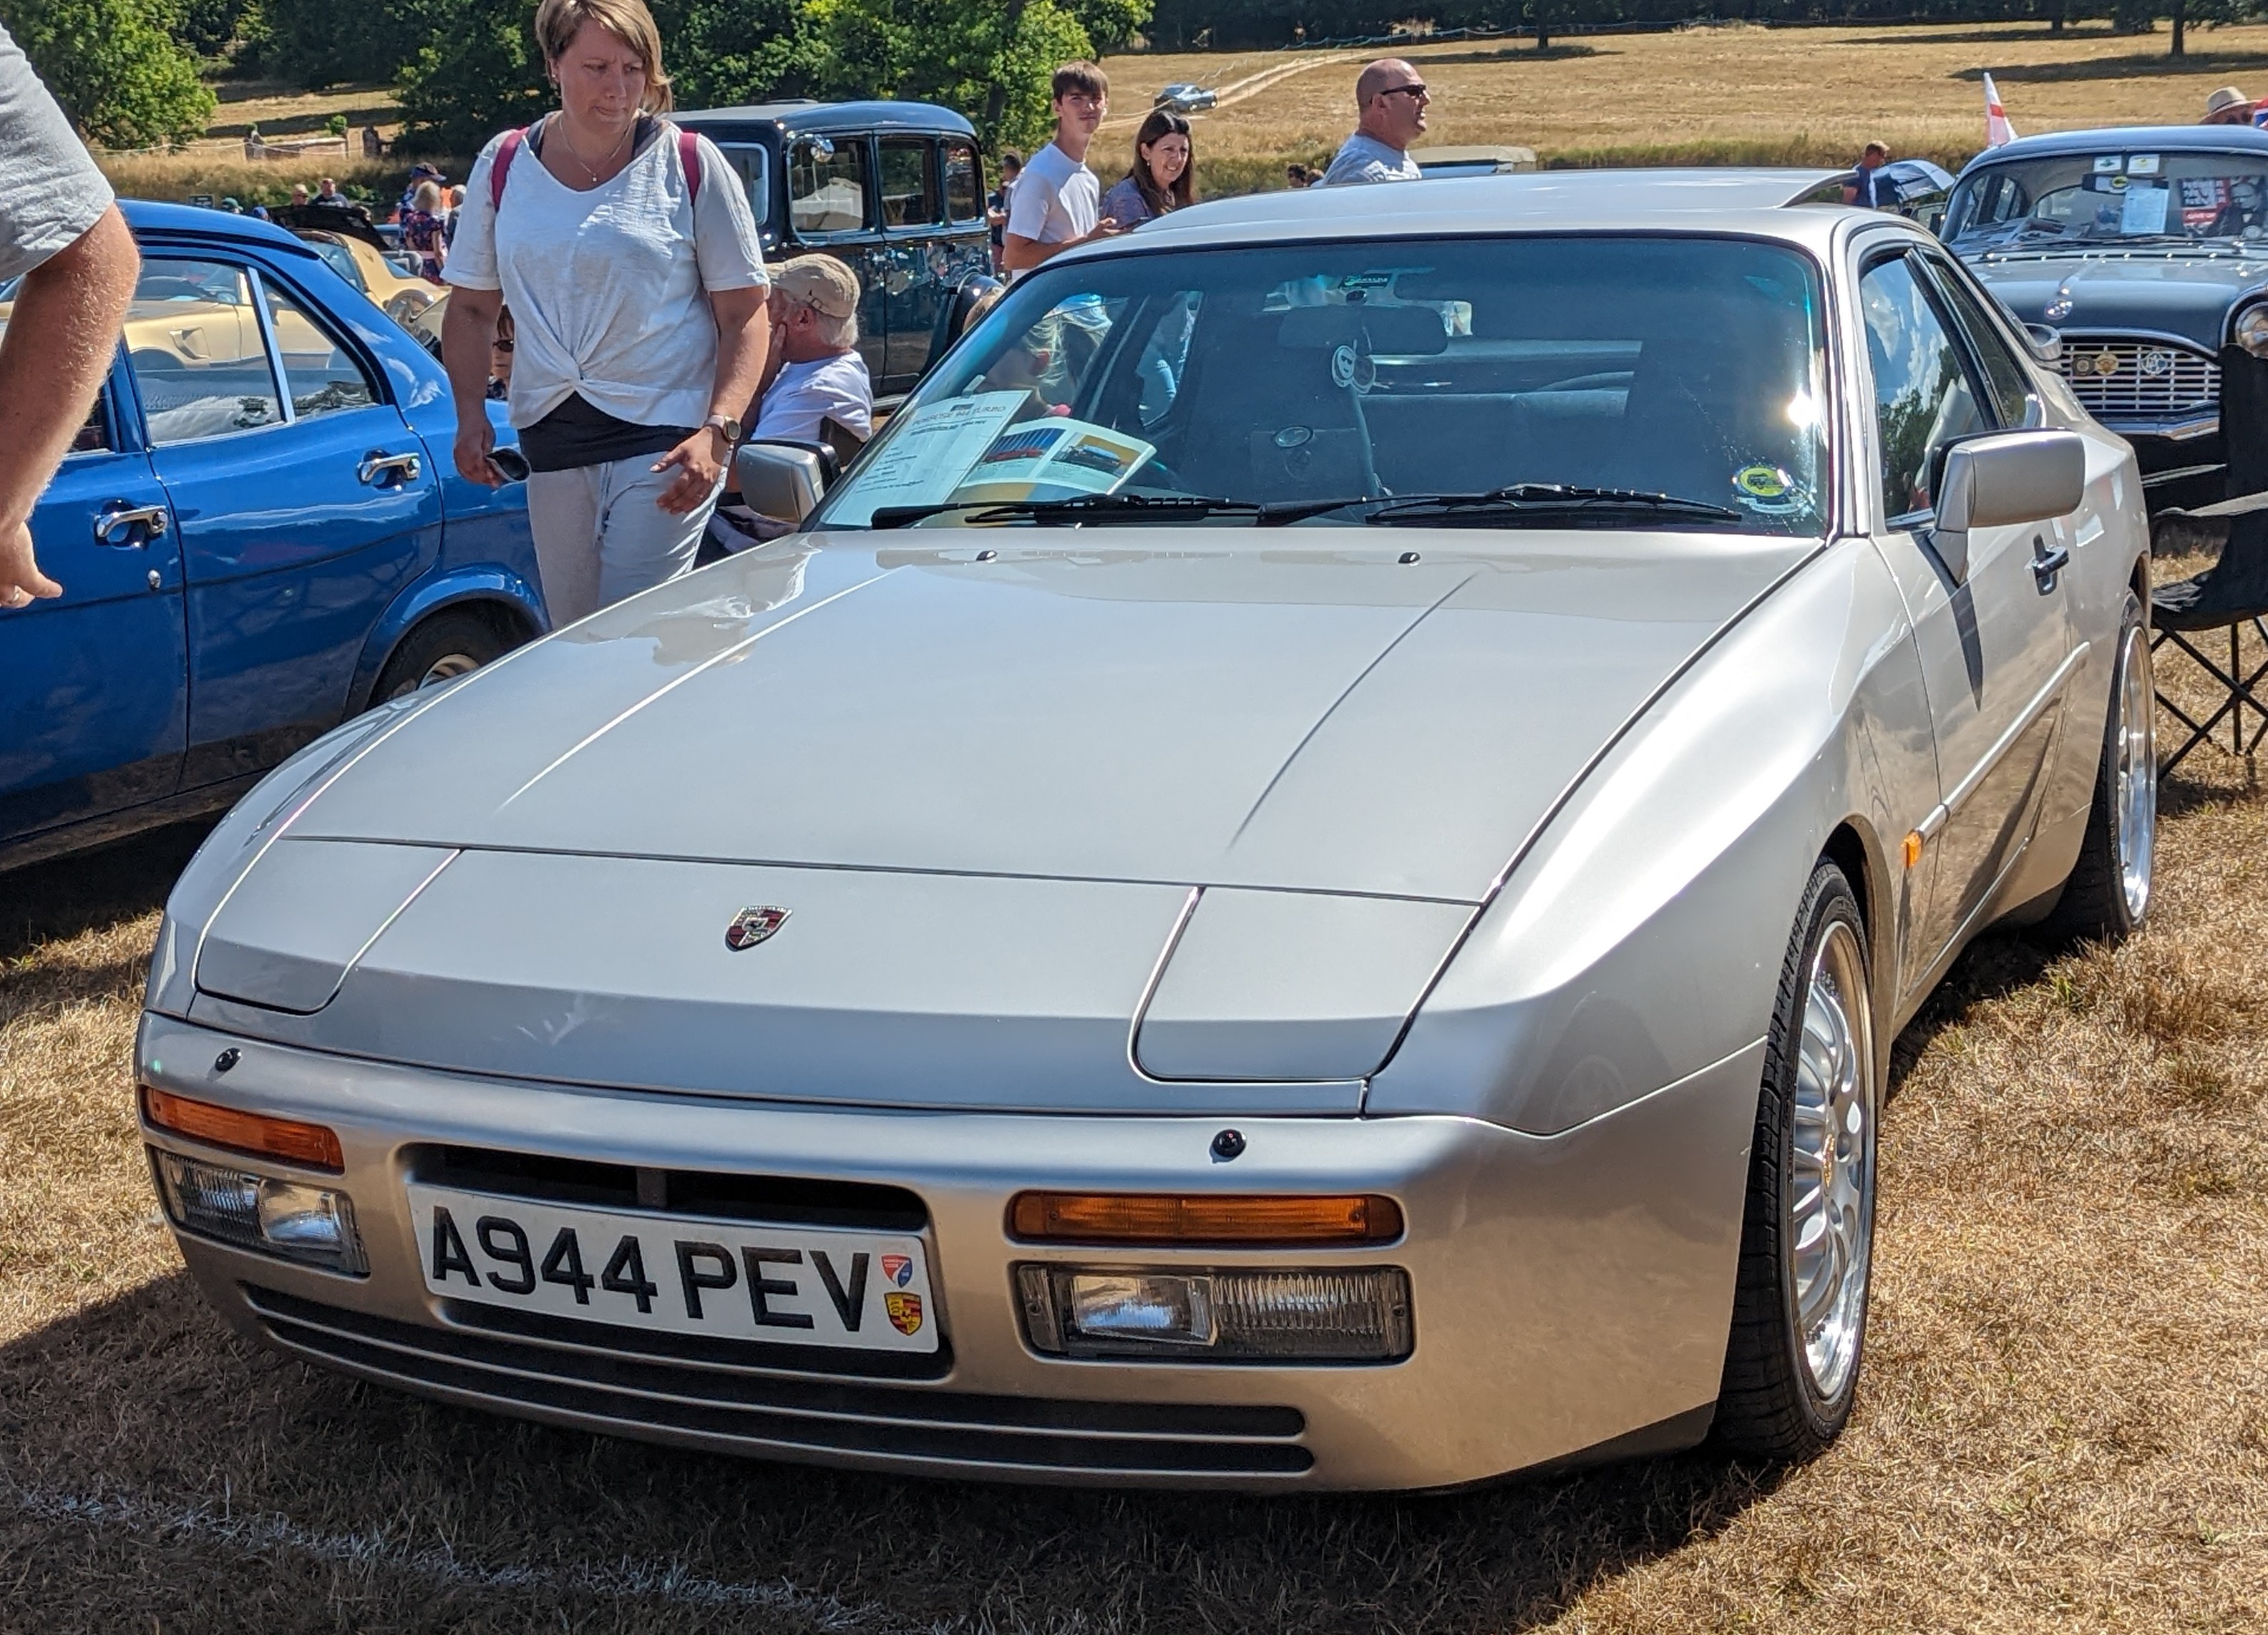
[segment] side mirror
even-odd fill
[[[798,446],[752,441],[740,446],[734,460],[734,474],[743,503],[761,518],[798,527],[824,497],[828,476],[820,451]]]
[[[2034,357],[2041,363],[2052,365],[2060,362],[2062,346],[2059,331],[2043,324],[2028,323],[2022,327],[2029,342]]]
[[[1970,536],[1972,530],[2040,522],[2076,511],[2083,500],[2086,475],[2085,441],[2077,433],[2057,430],[2029,430],[1977,437],[1955,445],[1946,451],[1937,496],[1931,543],[1956,583],[1965,581],[1970,565]]]

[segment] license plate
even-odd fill
[[[630,1213],[539,1203],[413,1183],[408,1188],[426,1285],[434,1294],[556,1316],[680,1333],[775,1343],[928,1353],[939,1349],[938,1326],[922,1241],[909,1235]]]

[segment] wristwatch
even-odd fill
[[[703,423],[704,429],[712,429],[720,431],[729,446],[737,446],[742,438],[744,428],[737,418],[720,414],[712,414]]]

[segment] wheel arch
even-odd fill
[[[401,594],[369,635],[356,671],[345,713],[351,717],[370,706],[373,689],[387,661],[413,632],[437,615],[467,609],[482,616],[508,644],[516,645],[544,633],[542,602],[535,588],[517,573],[496,564],[482,564],[458,570],[415,584]]]

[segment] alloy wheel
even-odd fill
[[[1853,927],[1840,920],[1830,924],[1811,963],[1796,1062],[1786,1222],[1797,1336],[1813,1388],[1822,1400],[1833,1401],[1848,1385],[1859,1356],[1866,1309],[1874,1200],[1875,1114],[1874,1045],[1861,952]]]
[[[2157,773],[2154,741],[2155,703],[2151,653],[2144,630],[2130,625],[2122,639],[2117,696],[2119,718],[2116,726],[2116,843],[2121,887],[2130,923],[2139,925],[2146,916],[2150,897],[2156,812]]]

